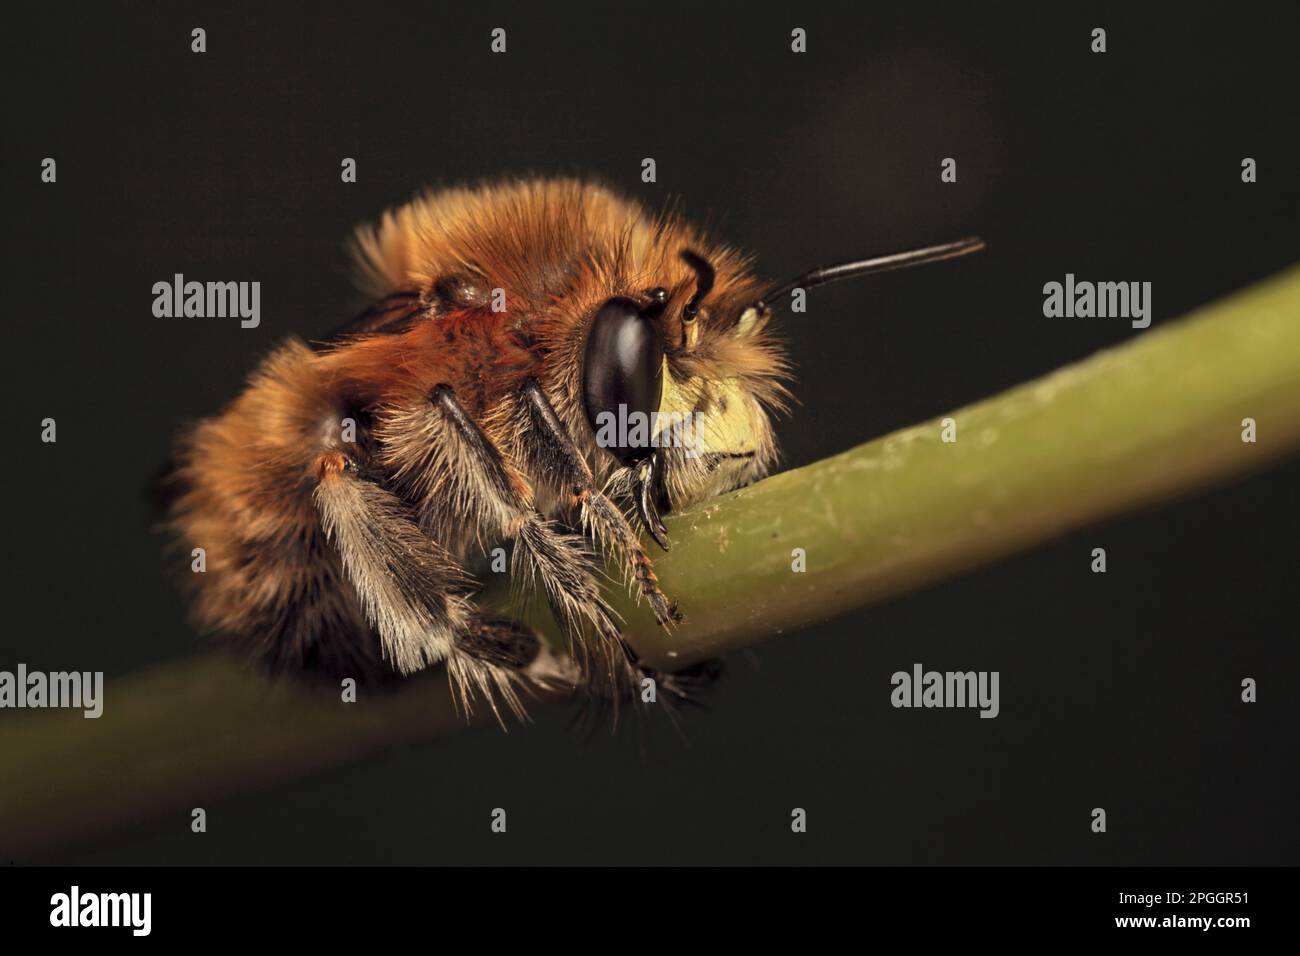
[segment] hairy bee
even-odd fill
[[[764,476],[777,457],[769,415],[783,407],[788,363],[770,328],[773,308],[795,287],[970,252],[976,240],[816,271],[773,291],[751,275],[747,259],[671,214],[655,215],[599,186],[572,180],[533,179],[426,194],[358,232],[355,245],[364,288],[375,303],[321,344],[286,340],[254,370],[242,394],[219,416],[200,422],[182,437],[170,477],[169,526],[180,543],[206,549],[206,573],[192,575],[194,615],[202,628],[231,638],[273,667],[350,676],[407,674],[442,661],[465,708],[476,691],[521,713],[519,691],[529,682],[587,686],[602,696],[624,696],[643,673],[600,593],[601,558],[612,561],[665,627],[681,615],[661,589],[638,528],[667,548],[661,514]],[[512,578],[542,590],[569,643],[569,655],[554,655],[527,627],[477,609],[466,563],[485,543],[512,540]],[[632,414],[651,426],[604,429],[610,416]],[[661,421],[690,422],[689,441],[673,441]]]

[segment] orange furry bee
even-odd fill
[[[610,559],[665,627],[681,615],[660,587],[637,526],[666,549],[661,513],[749,483],[767,473],[777,456],[769,415],[784,406],[788,365],[770,326],[774,309],[796,287],[960,255],[980,247],[977,239],[813,271],[774,290],[751,275],[747,259],[672,215],[657,216],[599,186],[572,180],[533,179],[438,192],[417,199],[358,232],[355,247],[372,306],[315,348],[291,338],[264,359],[230,407],[184,434],[168,478],[168,525],[179,542],[207,550],[206,574],[192,575],[194,614],[200,627],[233,639],[272,667],[349,676],[407,674],[442,661],[465,708],[475,691],[522,714],[519,691],[529,683],[587,687],[603,699],[627,696],[643,673],[600,592],[601,556]],[[554,654],[528,628],[477,609],[465,563],[485,542],[513,541],[512,577],[527,587],[540,587],[569,642],[569,656]],[[689,696],[692,675],[659,675],[664,691]],[[633,429],[616,416],[641,416]],[[690,423],[685,432],[660,425]]]

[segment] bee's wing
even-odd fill
[[[359,315],[337,328],[327,337],[326,342],[332,342],[347,336],[374,333],[394,333],[406,330],[426,312],[428,307],[415,292],[395,292],[373,304]]]

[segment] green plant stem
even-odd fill
[[[669,669],[808,625],[991,562],[1135,507],[1171,498],[1263,466],[1300,446],[1300,268],[1269,281],[1032,383],[701,505],[667,520],[673,551],[655,560],[664,590],[679,600],[687,619],[669,634],[621,592],[612,596],[634,647],[649,661]],[[172,814],[175,827],[189,827],[191,807],[210,807],[218,799],[464,727],[440,673],[416,678],[394,693],[363,691],[359,703],[343,704],[338,688],[266,681],[215,653],[107,681],[103,718],[87,721],[77,712],[0,712],[0,859],[17,858],[151,817]],[[505,591],[490,591],[483,601],[500,609],[510,606]],[[1241,440],[1246,417],[1257,422],[1258,441]],[[946,417],[955,421],[956,442],[941,440]],[[794,549],[803,549],[806,571],[793,571]],[[535,606],[525,611],[530,620],[543,620]]]
[[[655,561],[665,593],[680,597],[688,620],[674,636],[655,631],[627,600],[617,606],[632,624],[627,631],[638,653],[665,667],[717,654],[898,595],[1064,535],[1073,529],[1254,469],[1291,452],[1300,444],[1300,267],[1281,276],[1033,382],[697,507],[667,525],[678,545]],[[807,572],[791,573],[794,548],[805,549]],[[1257,422],[1257,442],[1241,440],[1246,417]],[[942,441],[944,419],[955,421],[956,442]]]

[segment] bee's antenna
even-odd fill
[[[985,249],[985,243],[980,237],[970,237],[953,242],[900,253],[813,269],[767,293],[753,307],[762,312],[776,309],[792,291],[798,288],[808,289],[840,280],[952,259]]]
[[[698,254],[688,249],[684,249],[680,254],[681,258],[696,272],[696,291],[683,309],[682,321],[689,322],[694,320],[703,301],[712,290],[715,280],[715,270],[709,262]]]

